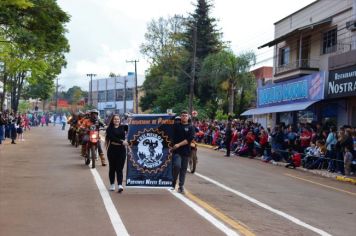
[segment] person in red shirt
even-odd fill
[[[260,152],[261,157],[264,153],[264,151],[268,143],[268,136],[267,132],[263,129],[262,128],[261,133],[259,137],[260,151]]]
[[[294,168],[302,166],[301,165],[301,154],[296,152],[292,152],[292,155],[290,159],[288,164],[284,167],[288,168],[290,167],[294,169]]]
[[[253,157],[254,155],[254,147],[255,137],[252,131],[249,131],[246,136],[246,143],[248,147],[248,153],[249,157]]]
[[[312,136],[312,132],[310,131],[305,127],[306,128],[303,128],[300,138],[301,142],[301,147],[303,150],[304,151],[308,146],[309,148],[310,144]]]

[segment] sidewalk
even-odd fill
[[[323,170],[313,169],[313,170],[302,168],[304,167],[297,167],[296,170],[301,171],[308,172],[313,174],[322,176],[327,178],[331,178],[336,180],[339,181],[351,183],[356,185],[356,177],[346,177],[340,174],[328,172],[327,170]],[[197,143],[199,147],[207,148],[209,149],[213,149],[214,147],[210,145],[199,143]],[[287,165],[287,163],[283,162],[268,162],[270,163],[279,166],[283,166],[283,167]],[[254,160],[260,160],[260,158],[259,157],[255,157]]]

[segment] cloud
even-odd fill
[[[62,72],[60,76],[60,82],[65,84],[67,88],[77,85],[88,91],[89,82],[86,76],[87,73],[95,73],[99,75],[95,78],[107,77],[110,72],[118,73],[123,75],[134,70],[134,65],[125,61],[138,59],[137,69],[139,74],[143,75],[150,65],[139,52],[139,47],[143,42],[148,23],[153,19],[181,14],[186,15],[194,11],[192,3],[196,3],[196,0],[103,0],[57,0],[62,9],[71,15],[71,20],[67,26],[69,31],[67,35],[72,50],[67,56],[68,66]],[[259,55],[258,62],[272,56],[273,48],[258,51],[257,47],[273,39],[274,22],[281,19],[313,1],[311,0],[288,1],[284,0],[265,1],[257,0],[244,1],[238,0],[215,0],[211,15],[219,20],[218,26],[224,34],[224,40],[229,41],[234,52],[246,51],[251,48]],[[143,82],[139,80],[139,85]]]

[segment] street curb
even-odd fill
[[[343,176],[334,174],[326,171],[316,170],[309,170],[301,167],[297,167],[296,170],[307,172],[311,173],[315,175],[319,175],[324,177],[334,179],[338,181],[350,183],[356,185],[356,178],[348,177]],[[198,147],[202,147],[210,149],[212,149],[215,147],[210,145],[205,144],[197,143]],[[280,162],[271,162],[269,163],[277,166],[281,166],[285,167],[288,163]],[[253,158],[251,159],[260,160],[260,158],[259,158]]]
[[[349,182],[356,185],[356,180],[355,178],[351,178],[342,176],[336,176],[336,179],[343,182]]]

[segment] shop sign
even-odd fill
[[[356,96],[356,67],[347,67],[349,68],[345,68],[337,70],[330,71],[329,75],[329,79],[327,84],[325,94],[326,92],[326,98],[334,98],[343,97]]]
[[[294,79],[284,82],[279,83],[271,84],[258,88],[258,107],[263,107],[275,105],[288,104],[295,102],[299,102],[314,101],[320,100],[324,98],[324,89],[325,72],[319,72],[313,74]]]

